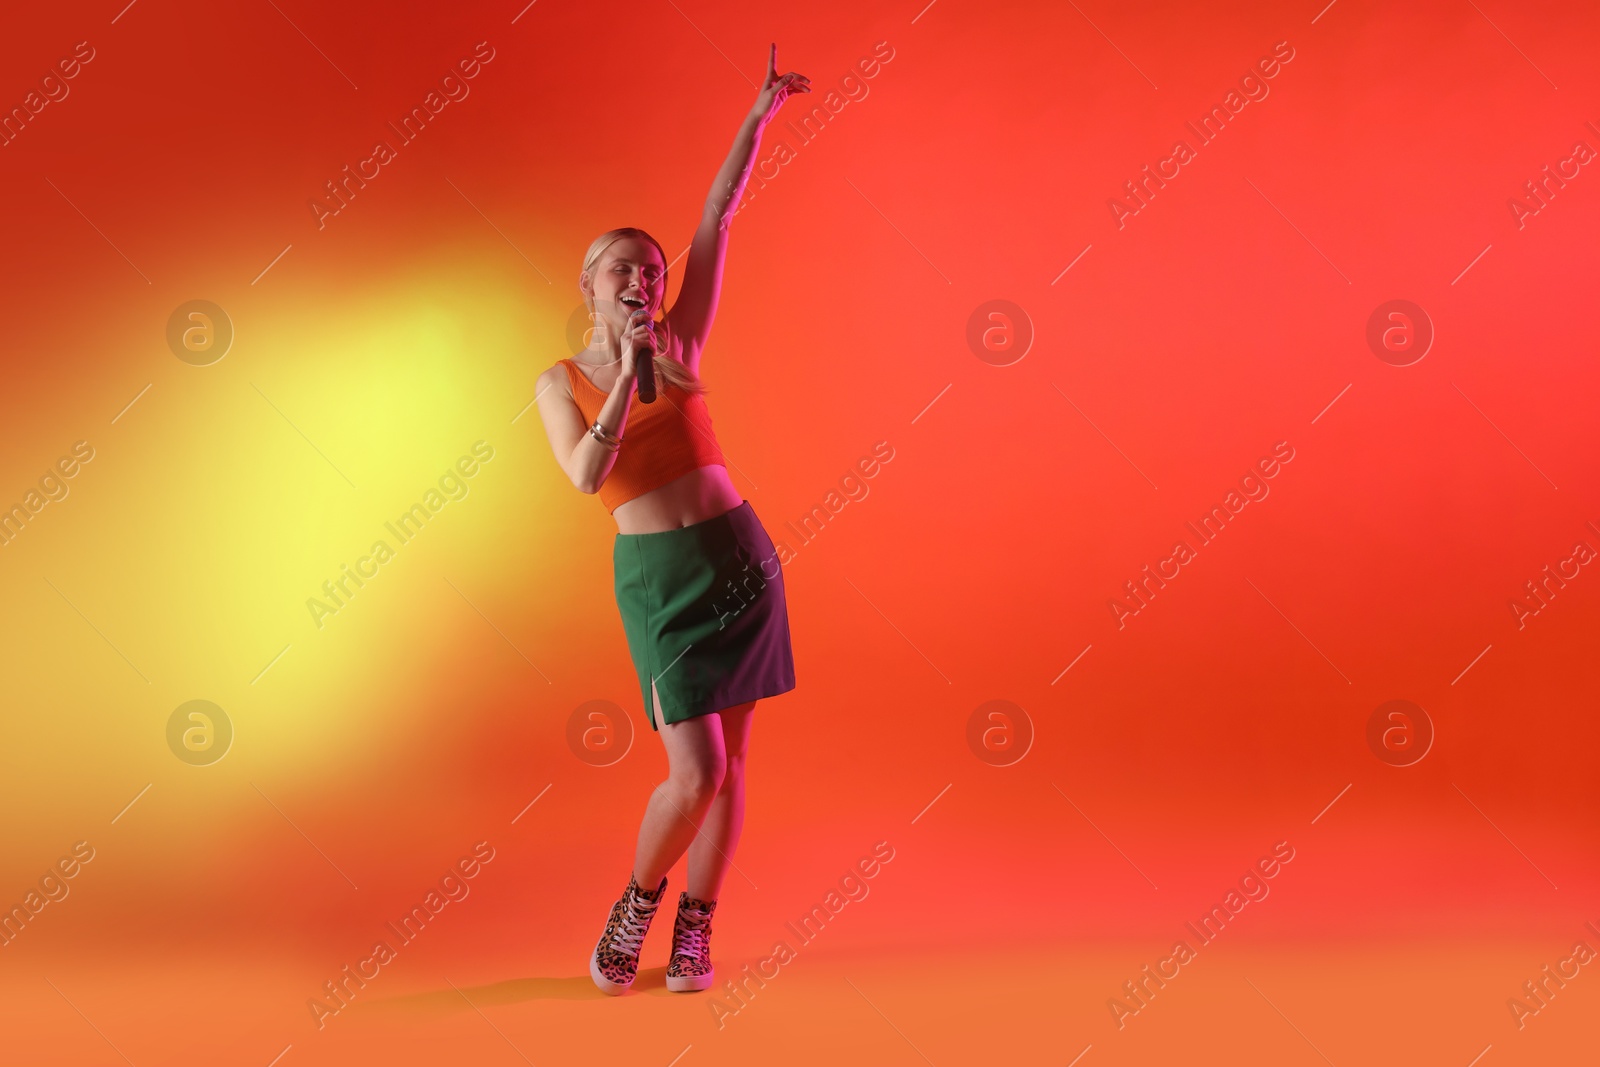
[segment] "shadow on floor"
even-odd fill
[[[545,1000],[563,1000],[574,1001],[615,999],[599,990],[588,975],[577,977],[539,977],[516,979],[479,986],[445,987],[441,989],[397,997],[352,1003],[347,1011],[366,1017],[377,1017],[389,1014],[422,1015],[439,1017],[472,1011],[477,1007]],[[681,996],[665,988],[666,967],[641,969],[630,991],[621,995]]]

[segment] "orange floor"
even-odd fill
[[[443,958],[401,972],[317,1032],[295,1013],[307,985],[300,969],[265,958],[202,961],[166,959],[89,969],[55,966],[51,975],[8,973],[5,984],[5,1063],[52,1064],[400,1064],[712,1064],[837,1062],[871,1064],[1076,1063],[1083,1065],[1173,1063],[1394,1065],[1537,1065],[1594,1063],[1600,982],[1582,973],[1518,1032],[1504,1003],[1539,952],[1532,946],[1415,945],[1406,950],[1352,945],[1298,950],[1229,946],[1199,959],[1118,1030],[1103,1005],[1138,948],[1099,945],[1086,949],[1043,939],[1037,945],[984,952],[861,953],[822,944],[808,948],[718,1025],[712,993],[669,994],[659,963],[644,970],[633,993],[614,1000],[597,992],[577,964],[507,967],[467,958]]]

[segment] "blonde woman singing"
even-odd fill
[[[810,91],[809,79],[795,72],[777,75],[774,43],[761,89],[713,183],[691,245],[678,298],[656,328],[667,286],[667,258],[660,244],[642,229],[622,228],[599,235],[585,255],[577,281],[594,327],[587,348],[543,372],[537,383],[540,413],[559,467],[580,491],[598,495],[618,525],[613,552],[615,597],[651,727],[662,735],[670,774],[653,792],[642,820],[627,889],[615,903],[590,960],[591,978],[602,991],[615,995],[628,991],[637,974],[641,943],[666,892],[668,872],[687,850],[687,888],[680,893],[665,984],[674,992],[706,989],[715,975],[709,952],[712,913],[740,836],[752,711],[757,701],[795,688],[786,600],[776,550],[749,502],[733,486],[714,432],[698,371],[718,304],[732,206],[740,200],[764,130],[789,96]],[[646,350],[650,370],[663,387],[651,403],[640,400],[638,385]]]

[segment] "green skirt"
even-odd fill
[[[616,600],[652,730],[659,730],[658,720],[669,724],[793,690],[795,679],[783,577],[774,545],[747,500],[725,514],[686,527],[646,534],[617,534],[614,545],[614,575]],[[652,679],[661,701],[655,709],[651,697]]]

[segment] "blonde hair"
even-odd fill
[[[701,381],[683,362],[662,353],[671,347],[670,328],[663,321],[662,328],[669,334],[661,352],[656,353],[652,361],[657,378],[692,394],[703,394],[709,392]],[[652,244],[661,256],[663,266],[662,285],[663,303],[667,279],[666,266],[668,260],[661,245],[646,231],[633,227],[624,227],[607,231],[595,239],[584,256],[582,270],[590,272],[594,271],[604,250],[617,240],[624,238],[636,238]],[[592,325],[595,315],[594,301],[586,291],[583,295]]]

